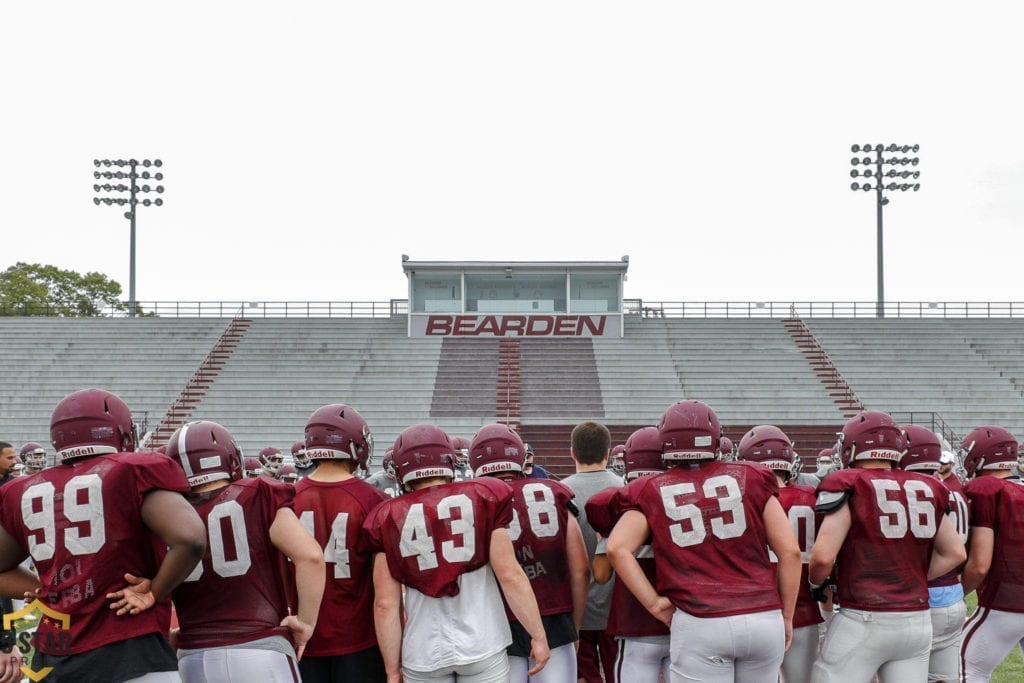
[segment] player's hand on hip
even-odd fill
[[[657,619],[668,626],[671,626],[671,622],[675,612],[675,607],[667,597],[659,596],[656,601],[647,607],[648,611]]]
[[[280,625],[288,628],[291,634],[295,647],[297,660],[301,660],[305,647],[312,635],[314,630],[314,626],[301,621],[296,616],[290,615],[283,619]]]
[[[106,594],[107,599],[113,601],[110,605],[110,609],[116,610],[117,615],[138,614],[151,608],[157,602],[152,592],[150,579],[139,577],[126,573],[124,577],[128,585],[118,591]]]

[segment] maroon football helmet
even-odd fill
[[[243,463],[241,451],[230,432],[218,423],[207,421],[195,421],[184,425],[174,432],[167,444],[166,455],[174,460],[182,467],[190,486],[194,487],[214,481],[223,480],[235,481],[243,477]]]
[[[394,445],[391,445],[386,448],[382,463],[382,468],[394,478],[396,476],[396,472],[394,464]]]
[[[864,411],[847,422],[839,436],[835,449],[839,454],[844,467],[850,467],[854,462],[864,460],[878,460],[889,461],[895,466],[901,458],[905,449],[905,440],[902,429],[889,414],[881,411]]]
[[[264,473],[270,476],[275,476],[277,471],[284,462],[284,457],[280,450],[271,446],[269,446],[262,449],[259,453],[258,458]]]
[[[470,453],[471,441],[464,437],[451,437],[452,442],[455,449],[456,466],[466,468],[470,467]]]
[[[95,455],[135,451],[136,435],[129,408],[122,399],[110,392],[98,389],[85,389],[70,394],[59,402],[53,412],[50,425],[51,440],[62,462]]]
[[[977,476],[982,470],[1012,470],[1018,465],[1018,443],[1015,437],[1007,430],[998,426],[987,425],[976,428],[967,434],[962,441],[963,465],[969,477]]]
[[[720,438],[719,452],[721,459],[728,460],[732,460],[735,455],[735,448],[733,443],[729,437],[723,436]]]
[[[475,477],[500,473],[509,473],[522,474],[525,459],[525,447],[519,435],[509,425],[496,423],[483,426],[474,437],[469,448],[470,463]]]
[[[625,443],[623,459],[626,480],[630,481],[639,477],[656,475],[665,471],[666,465],[662,458],[662,446],[658,428],[653,426],[639,429],[633,432]]]
[[[277,471],[274,478],[281,482],[295,484],[298,480],[299,476],[296,468],[287,464],[283,464]]]
[[[722,432],[718,417],[708,405],[696,400],[686,400],[672,404],[664,414],[658,427],[662,446],[662,456],[665,461],[678,462],[713,460],[718,456]]]
[[[313,464],[306,452],[306,441],[297,441],[292,444],[292,458],[295,462],[295,469],[302,471],[308,470]]]
[[[620,476],[625,476],[625,464],[623,459],[626,446],[622,444],[615,446],[611,449],[608,464],[608,468],[616,474]]]
[[[244,474],[246,478],[256,478],[260,476],[262,471],[262,467],[258,458],[250,456],[244,457]]]
[[[46,452],[44,447],[37,443],[31,442],[23,445],[19,453],[20,459],[25,468],[27,474],[33,474],[46,468]]]
[[[934,432],[922,426],[913,424],[907,424],[902,427],[904,431],[906,450],[899,462],[899,467],[904,470],[913,471],[933,472],[939,468],[942,451],[940,440]]]
[[[455,458],[453,445],[448,435],[440,428],[432,424],[417,424],[404,429],[395,441],[393,455],[397,479],[404,487],[416,480],[435,477],[455,478]]]
[[[314,411],[307,422],[305,429],[306,456],[312,461],[323,460],[355,460],[361,469],[366,469],[373,450],[373,437],[367,422],[358,411],[347,405],[338,403],[323,406]]]
[[[742,437],[738,449],[738,459],[742,461],[757,462],[773,471],[782,473],[787,481],[793,475],[797,461],[791,440],[781,429],[773,425],[760,425],[752,428]]]

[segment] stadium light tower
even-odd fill
[[[911,190],[917,192],[921,185],[915,181],[921,176],[917,168],[920,158],[905,156],[909,153],[917,154],[920,145],[897,145],[893,143],[885,147],[881,144],[871,145],[852,145],[851,150],[854,154],[865,154],[863,157],[854,156],[851,160],[852,169],[849,174],[855,179],[850,186],[853,191],[875,191],[877,208],[877,293],[876,316],[880,318],[884,317],[883,231],[883,207],[890,202],[884,193]],[[867,178],[866,182],[858,182],[856,178]],[[897,166],[905,168],[897,171]],[[913,170],[904,167],[912,166]]]
[[[148,196],[140,200],[136,197],[140,193],[146,195],[151,192],[162,194],[165,187],[161,184],[151,186],[147,181],[162,182],[164,177],[161,171],[149,171],[150,166],[156,169],[162,168],[162,161],[146,159],[140,162],[135,159],[95,159],[94,183],[93,188],[97,195],[93,200],[95,205],[117,205],[130,207],[124,215],[130,222],[129,316],[133,318],[136,314],[135,278],[136,266],[136,218],[137,208],[140,203],[144,206],[163,206],[163,199],[159,197],[151,200]],[[137,170],[140,165],[145,169],[140,172]],[[112,185],[111,180],[122,181]],[[140,179],[144,182],[141,186],[137,183]],[[105,184],[99,184],[101,180],[107,180]]]

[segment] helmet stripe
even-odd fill
[[[187,423],[180,428],[178,435],[178,457],[187,478],[192,478],[194,474],[189,461],[186,445],[186,437],[191,423]]]

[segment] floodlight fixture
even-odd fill
[[[876,194],[877,236],[877,292],[876,315],[880,318],[885,316],[884,283],[883,230],[883,207],[891,201],[884,193],[914,191],[920,191],[920,183],[895,182],[895,178],[906,179],[910,178],[919,179],[920,171],[896,170],[896,166],[918,166],[920,159],[916,156],[912,157],[904,156],[909,153],[917,154],[920,148],[918,144],[911,145],[891,143],[884,145],[879,143],[874,145],[852,145],[851,150],[854,154],[866,152],[874,156],[855,157],[851,159],[851,165],[855,167],[862,166],[867,168],[851,170],[851,177],[877,178],[875,183],[851,183],[851,190],[868,192],[874,190]],[[882,178],[894,179],[892,182],[882,183]],[[889,170],[883,171],[883,166],[889,166]]]
[[[137,182],[138,178],[149,179],[152,175],[148,172],[137,173],[137,167],[162,167],[163,163],[160,159],[144,159],[140,161],[133,158],[126,159],[93,159],[95,168],[114,166],[120,168],[127,168],[127,171],[94,171],[94,178],[128,180],[130,184],[94,184],[93,188],[96,193],[109,193],[115,196],[100,196],[92,198],[95,205],[113,205],[130,207],[123,215],[130,221],[130,261],[128,315],[133,318],[136,314],[136,214],[138,206],[163,206],[163,199],[138,199],[136,194],[152,192],[163,193],[164,185],[158,185],[154,188],[147,184],[138,187]],[[164,179],[163,173],[155,173],[152,177],[159,182]],[[115,193],[129,193],[126,198]]]

